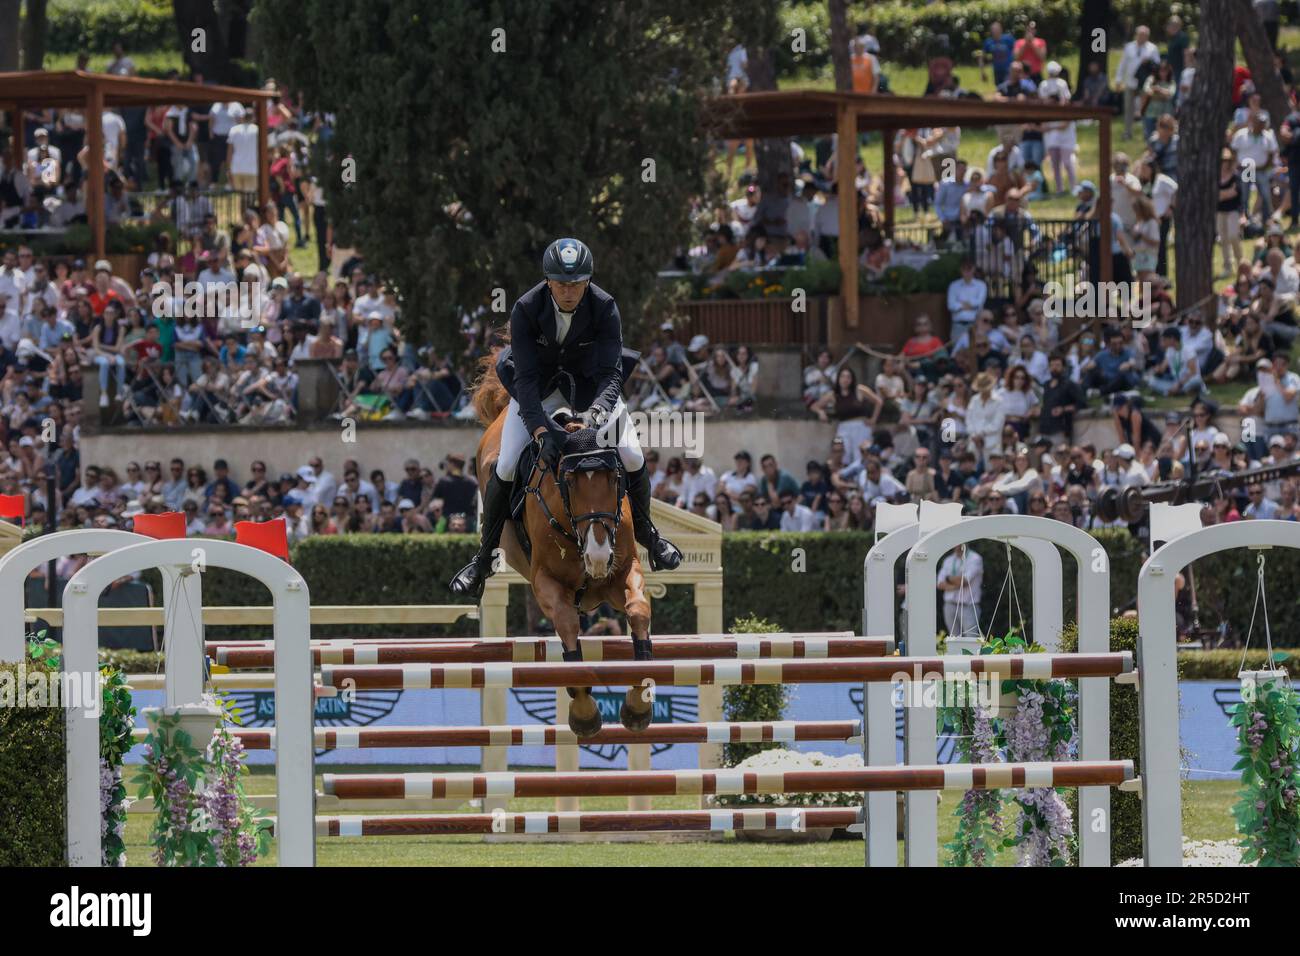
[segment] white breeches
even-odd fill
[[[617,447],[624,467],[631,473],[640,469],[644,466],[644,457],[636,430],[630,421],[624,401],[620,397],[609,417],[598,433],[602,445]],[[514,479],[519,458],[523,450],[532,440],[520,415],[518,402],[511,398],[502,434],[500,451],[495,470],[500,479],[507,482]],[[557,390],[543,400],[543,408],[548,416],[567,404],[567,398]]]

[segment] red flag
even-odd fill
[[[282,518],[264,522],[239,521],[235,525],[235,542],[262,550],[288,561],[289,554],[286,522]]]
[[[133,519],[133,528],[136,533],[156,539],[166,539],[185,538],[187,534],[187,526],[184,512],[168,512],[160,514],[149,514],[143,513],[136,515]]]
[[[26,505],[26,495],[0,495],[0,518],[17,518],[25,527]]]

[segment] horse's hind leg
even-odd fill
[[[564,661],[577,662],[582,660],[581,646],[578,639],[580,626],[578,614],[567,589],[544,571],[539,571],[533,581],[533,590],[542,611],[552,622],[564,649]],[[592,737],[601,729],[602,720],[590,687],[569,687],[568,692],[571,699],[568,719],[569,727],[578,738]]]
[[[638,564],[634,564],[629,573],[624,592],[624,608],[632,637],[635,660],[649,660],[653,658],[650,636],[650,603],[644,592],[644,580]],[[653,718],[654,685],[643,681],[627,690],[620,712],[620,721],[628,730],[641,731],[649,726]]]

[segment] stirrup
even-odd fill
[[[651,544],[647,549],[653,571],[667,570],[671,571],[679,567],[683,559],[682,553],[672,542],[655,532]]]
[[[492,563],[490,559],[484,562],[477,556],[457,573],[448,586],[449,590],[455,595],[477,599],[481,598],[488,578],[492,575]]]

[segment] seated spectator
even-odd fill
[[[1082,382],[1085,388],[1104,395],[1136,388],[1141,380],[1137,361],[1132,351],[1125,346],[1123,334],[1118,328],[1111,327],[1106,334],[1106,349],[1098,354],[1095,364]]]

